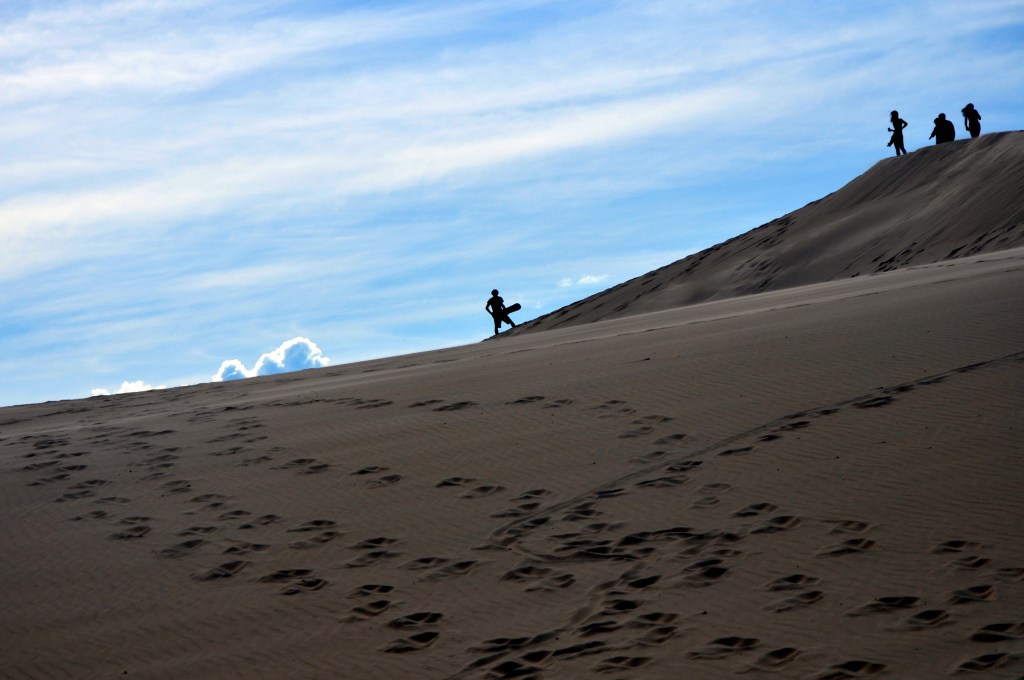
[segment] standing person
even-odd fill
[[[934,121],[935,125],[929,139],[934,137],[937,144],[951,142],[955,140],[955,127],[951,121],[947,120],[944,113],[940,113]]]
[[[494,322],[494,334],[498,336],[500,329],[501,322],[505,322],[513,327],[516,325],[511,319],[505,309],[504,301],[499,295],[499,291],[495,289],[490,292],[492,296],[485,305],[485,310],[489,312],[493,318]]]
[[[965,127],[970,134],[971,138],[977,138],[980,134],[981,126],[980,122],[981,116],[972,103],[968,103],[962,110]]]
[[[892,126],[887,130],[893,133],[887,146],[895,146],[896,156],[908,154],[904,146],[903,135],[903,129],[908,126],[908,123],[899,117],[898,111],[892,110],[890,120]]]

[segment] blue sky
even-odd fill
[[[907,149],[925,146],[934,116],[975,102],[986,131],[1024,128],[1024,1],[931,2],[494,0],[455,2],[228,0],[12,0],[0,6],[0,405],[82,397],[103,391],[177,385],[473,343],[492,331],[483,306],[492,288],[524,306],[524,321],[752,228],[838,188],[888,154],[887,113],[895,107],[908,122]]]

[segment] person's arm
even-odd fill
[[[909,126],[909,123],[902,119],[899,120],[899,121],[901,128],[901,130]]]

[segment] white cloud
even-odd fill
[[[327,366],[330,362],[315,343],[308,338],[297,337],[283,343],[276,349],[259,357],[252,369],[248,369],[241,360],[233,359],[223,361],[218,371],[211,379],[216,382],[274,374]]]
[[[568,277],[562,279],[558,282],[558,286],[562,288],[572,287],[574,285],[578,285],[582,286],[599,284],[607,279],[609,275],[583,275],[574,282],[572,278]]]
[[[123,394],[127,393],[147,391],[155,389],[165,389],[167,385],[161,385],[157,387],[148,384],[141,380],[135,381],[123,381],[120,387],[113,393],[104,388],[96,388],[90,391],[92,396],[109,396],[112,394]]]

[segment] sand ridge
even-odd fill
[[[791,678],[946,677],[1018,678],[1024,675],[1024,576],[1020,406],[1024,375],[1024,250],[1019,249],[853,279],[807,286],[445,350],[232,383],[0,409],[3,562],[0,666],[10,678],[234,678],[459,678],[568,677],[721,678],[738,673]]]
[[[1024,131],[986,134],[980,138],[921,148],[903,157],[885,159],[832,194],[724,242],[525,323],[507,333],[516,334],[580,324],[813,283],[840,280],[1024,245]]]

